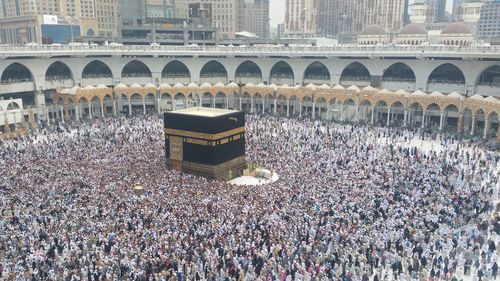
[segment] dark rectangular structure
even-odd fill
[[[186,172],[211,178],[220,178],[227,179],[230,174],[234,177],[241,174],[245,165],[245,115],[242,111],[197,107],[171,112],[164,113],[165,149],[168,167]]]

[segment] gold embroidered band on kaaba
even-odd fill
[[[245,127],[241,127],[226,131],[221,133],[213,134],[202,133],[184,130],[180,130],[167,128],[164,131],[166,135],[172,135],[185,137],[190,138],[194,138],[209,141],[211,141],[223,139],[233,135],[240,134],[245,132]]]
[[[243,137],[244,137],[244,133],[240,133],[240,134],[233,135],[226,138],[220,139],[216,141],[209,141],[200,139],[183,137],[182,139],[187,143],[200,145],[207,146],[214,146],[223,145],[230,142],[238,140]],[[171,138],[175,138],[178,136],[169,135],[165,135],[165,139],[169,141]]]

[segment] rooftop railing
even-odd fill
[[[83,45],[4,45],[0,46],[0,56],[12,53],[18,55],[23,53],[70,52],[81,53],[79,52],[94,53],[115,53],[140,52],[174,54],[184,53],[221,54],[229,55],[234,54],[259,54],[282,56],[300,56],[306,54],[312,54],[316,56],[341,55],[344,53],[354,54],[359,53],[365,54],[367,53],[374,56],[378,54],[405,54],[418,56],[428,54],[451,54],[455,53],[459,54],[480,55],[495,55],[500,56],[500,46],[456,46],[436,45],[414,46],[387,45],[377,46],[345,45],[339,45],[327,47],[299,46],[290,47],[278,46],[196,46],[192,45],[188,46],[153,46],[131,45],[119,45],[111,44],[107,46],[81,44]]]

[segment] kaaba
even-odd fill
[[[245,113],[240,111],[200,107],[195,107],[186,109],[164,113],[165,149],[167,166],[173,169],[210,178],[225,179],[241,175],[245,165]]]

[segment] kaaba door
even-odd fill
[[[180,171],[182,168],[182,161],[176,160],[171,160],[172,162],[172,168],[175,170]]]

